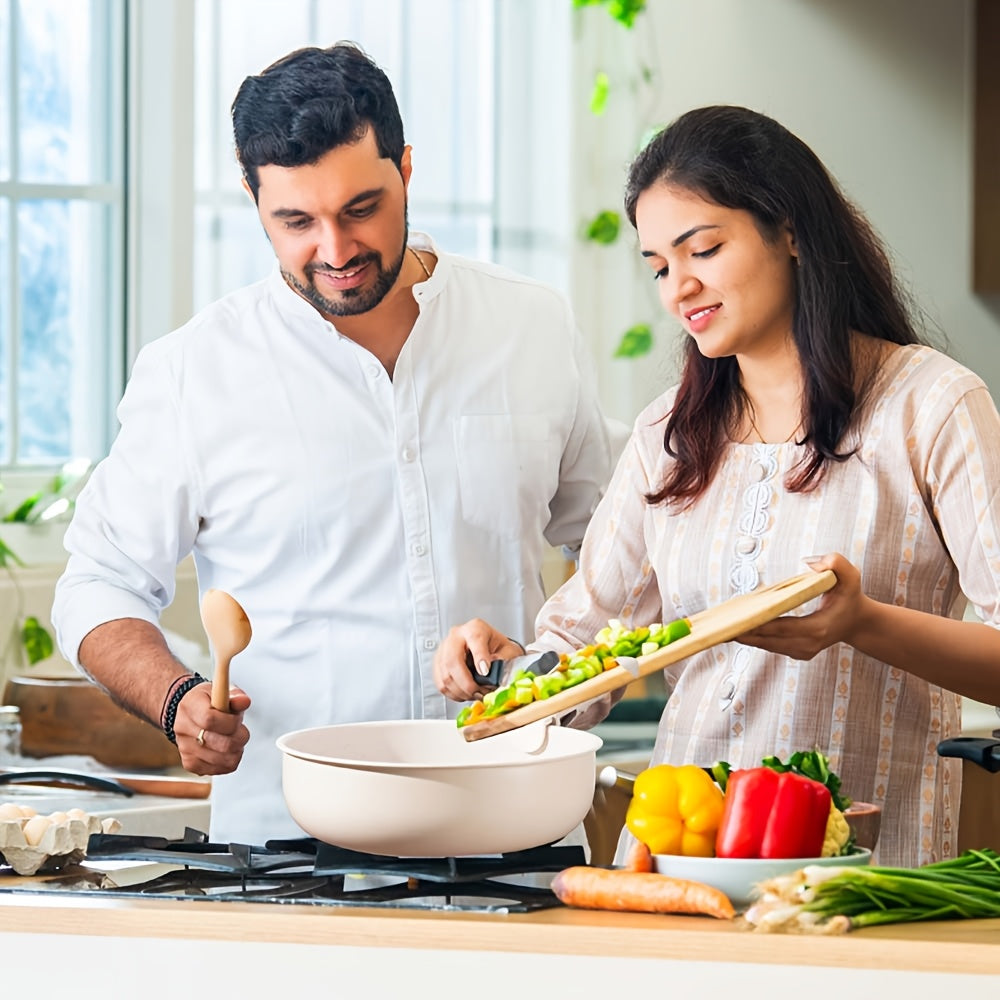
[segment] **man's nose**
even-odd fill
[[[344,268],[357,253],[357,244],[344,229],[334,223],[324,223],[316,250],[317,257],[324,263],[334,268]]]

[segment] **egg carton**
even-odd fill
[[[90,835],[99,833],[112,834],[121,830],[121,823],[115,818],[100,819],[78,808],[42,816],[30,807],[10,803],[0,804],[0,864],[7,864],[19,875],[27,876],[54,871],[71,864],[77,863],[85,857]]]

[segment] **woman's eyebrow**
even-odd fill
[[[671,242],[671,246],[675,248],[679,246],[691,237],[699,232],[712,229],[718,229],[722,226],[711,224],[706,224],[691,228],[680,235]],[[641,250],[640,255],[645,258],[659,256],[655,251]]]

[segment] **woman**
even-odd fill
[[[588,529],[578,573],[544,605],[532,649],[570,650],[588,642],[611,617],[636,626],[688,616],[733,596],[802,572],[804,564],[834,571],[839,582],[828,593],[796,612],[667,668],[668,697],[651,762],[756,765],[762,756],[818,747],[829,756],[848,796],[883,806],[878,861],[913,866],[955,854],[962,763],[936,756],[936,744],[960,731],[960,695],[1000,704],[1000,417],[981,379],[919,340],[879,239],[808,148],[774,120],[740,107],[710,107],[688,112],[656,136],[631,166],[624,203],[665,308],[680,321],[687,336],[681,382],[640,413],[611,485]],[[456,700],[481,693],[464,663],[467,651],[478,662],[520,651],[482,621],[452,629],[436,658],[438,688]],[[591,726],[607,714],[613,698],[605,696],[571,722]],[[962,620],[967,597],[985,623]]]

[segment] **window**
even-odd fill
[[[119,0],[0,0],[0,231],[0,466],[21,470],[58,465],[73,456],[103,454],[112,421],[111,395],[121,387],[124,286],[122,276],[124,218],[123,151],[124,4]]]
[[[553,126],[568,120],[571,0],[170,0],[0,0],[0,477],[8,487],[5,509],[15,500],[12,472],[48,473],[73,456],[103,457],[117,429],[113,414],[135,353],[144,344],[174,329],[211,300],[269,272],[274,262],[254,209],[241,187],[232,144],[229,108],[240,81],[296,47],[352,38],[387,70],[401,104],[407,140],[415,149],[409,220],[449,251],[501,262],[567,290],[571,235],[566,131]]]

